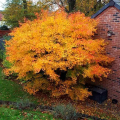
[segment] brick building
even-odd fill
[[[106,49],[108,55],[114,57],[115,59],[115,60],[112,65],[112,67],[113,73],[110,74],[107,79],[103,79],[103,81],[101,82],[92,83],[103,88],[106,88],[108,91],[108,97],[114,99],[118,100],[120,104],[120,0],[109,0],[111,1],[107,4],[96,13],[92,16],[92,18],[97,19],[99,19],[99,23],[97,33],[95,37],[98,38],[102,38],[104,39],[109,43]]]

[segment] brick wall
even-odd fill
[[[93,84],[98,84],[96,85],[103,87],[101,88],[106,88],[108,91],[108,97],[112,98],[113,99],[117,99],[120,103],[120,11],[114,7],[109,7],[95,18],[99,20],[99,23],[97,33],[95,37],[97,38],[101,38],[105,39],[105,41],[109,43],[106,49],[108,55],[114,57],[115,59],[115,60],[110,68],[112,68],[113,72],[109,75],[107,79],[103,79],[103,81],[101,82],[97,82]],[[112,31],[113,33],[111,37],[108,37],[107,34],[108,31]]]

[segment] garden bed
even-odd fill
[[[24,110],[34,109],[34,111],[39,110],[40,110],[40,112],[44,113],[48,113],[53,114],[51,113],[56,112],[58,111],[54,111],[54,106],[49,106],[41,105],[37,105],[32,103],[28,104],[30,103],[18,102],[5,101],[1,101],[0,99],[0,105],[9,106],[15,108],[15,109]],[[77,120],[82,120],[86,119],[97,120],[104,120],[106,119],[97,118],[99,117],[92,116],[85,114],[80,113],[76,113],[75,117],[72,119]],[[68,113],[71,112],[71,110],[70,112],[68,108]]]
[[[41,92],[41,93],[36,94],[36,97],[40,100],[38,101],[40,104],[49,105],[54,105],[63,104],[68,105],[66,104],[70,103],[76,108],[77,112],[83,114],[84,117],[84,114],[89,116],[93,116],[99,118],[109,120],[120,120],[120,104],[112,104],[112,100],[110,99],[107,100],[101,104],[98,103],[92,100],[88,99],[87,99],[84,101],[80,101],[76,102],[71,100],[69,97],[65,96],[64,96],[60,98],[52,98],[47,94]]]

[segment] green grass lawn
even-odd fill
[[[9,80],[5,80],[3,76],[2,69],[0,66],[0,100],[5,101],[7,101],[18,102],[22,100],[24,102],[28,101],[33,103],[37,104],[37,99],[33,96],[29,95],[28,93],[23,90],[22,86],[14,82]],[[11,108],[7,108],[3,105],[4,106],[0,107],[0,120],[55,120],[52,115],[50,115],[46,113],[47,114],[44,114],[39,111],[33,111],[33,109],[31,110],[20,110]]]
[[[26,101],[26,98],[28,101],[28,98],[30,102],[37,103],[37,99],[33,96],[28,94],[28,93],[23,90],[22,86],[10,80],[7,80],[3,78],[2,68],[0,66],[0,100],[7,101],[17,102],[21,99],[24,101]]]
[[[0,120],[56,120],[52,117],[53,116],[45,113],[42,113],[38,111],[34,111],[24,110],[25,111],[18,110],[11,108],[0,107]]]

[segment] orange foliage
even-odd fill
[[[107,56],[105,52],[105,48],[106,44],[103,39],[99,39],[93,40],[91,36],[93,36],[96,31],[96,27],[98,23],[97,21],[89,18],[90,17],[85,17],[85,15],[78,12],[74,13],[68,14],[61,10],[51,13],[47,11],[42,11],[41,15],[38,15],[39,17],[33,21],[27,21],[26,23],[22,23],[20,27],[14,29],[10,35],[13,36],[10,41],[6,41],[6,54],[8,55],[7,60],[13,65],[9,69],[10,74],[13,72],[18,73],[18,79],[24,78],[26,81],[25,88],[29,93],[34,94],[41,89],[44,90],[49,90],[53,96],[59,96],[67,94],[73,99],[78,100],[82,100],[91,94],[85,88],[84,90],[81,84],[84,84],[84,79],[82,80],[79,76],[86,78],[88,77],[92,79],[97,76],[101,79],[102,77],[106,77],[110,71],[108,68],[105,68],[101,65],[106,65],[114,60]],[[67,71],[65,80],[61,80],[61,71]],[[8,76],[8,69],[6,72]]]

